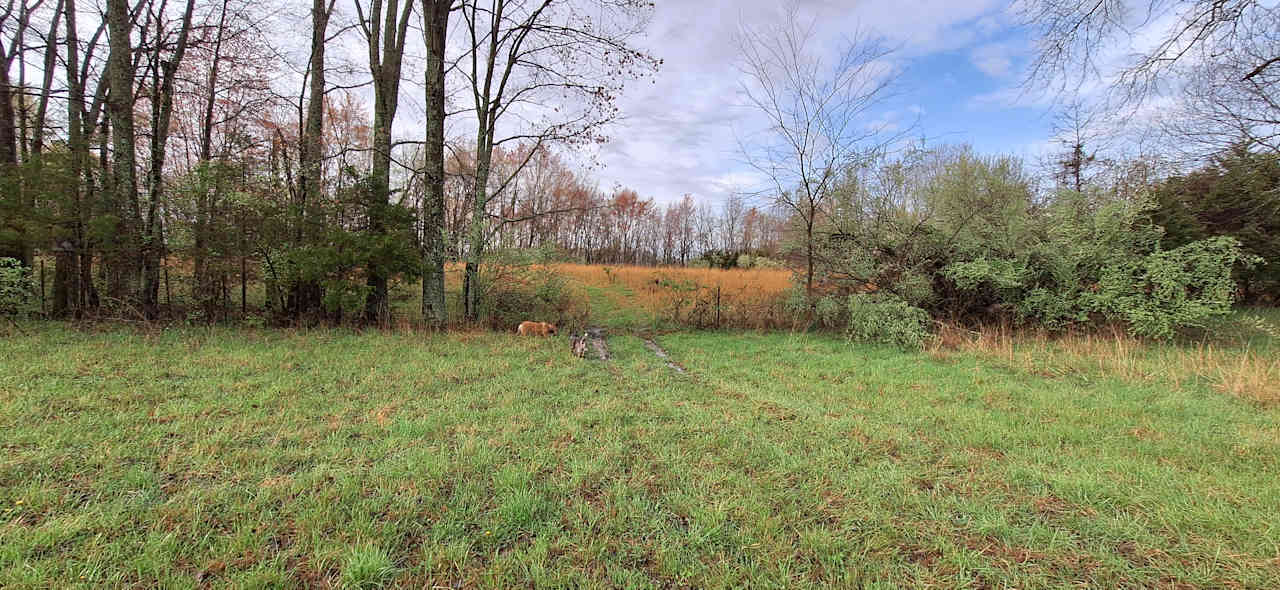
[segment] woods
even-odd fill
[[[465,260],[471,280],[488,247],[560,244],[585,253],[605,246],[573,239],[568,219],[575,214],[580,234],[589,220],[603,224],[615,207],[584,170],[559,159],[556,149],[597,140],[618,111],[612,104],[627,79],[653,74],[658,62],[627,44],[642,29],[650,8],[646,3],[449,2],[317,0],[295,17],[241,0],[108,2],[101,11],[72,0],[10,2],[0,18],[0,74],[40,57],[38,84],[0,78],[0,160],[4,163],[4,253],[32,269],[36,255],[54,258],[51,316],[102,316],[149,320],[181,314],[213,321],[228,317],[236,290],[243,314],[248,282],[266,283],[268,312],[278,322],[340,321],[353,313],[368,323],[388,323],[387,282],[424,277],[424,309],[437,325],[445,321],[443,271],[447,260]],[[396,127],[410,37],[426,56],[417,63],[428,111],[424,132],[406,134]],[[471,115],[476,132],[472,143],[445,136],[445,118]],[[351,37],[366,44],[368,58],[363,66],[331,51]],[[279,26],[309,29],[309,44],[296,46],[271,34]],[[449,111],[457,85],[464,82],[473,98],[467,108]],[[639,261],[638,241],[627,235],[616,249]],[[449,21],[468,40],[469,51],[449,44]],[[600,18],[587,29],[576,28],[583,16],[598,9]],[[47,117],[56,102],[65,104],[65,117]],[[474,319],[474,298],[463,297],[467,317]],[[658,258],[656,244],[644,256]]]

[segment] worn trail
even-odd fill
[[[645,337],[643,340],[647,348],[658,357],[665,362],[667,366],[678,373],[683,374],[687,372],[685,368],[673,360],[670,356],[655,340]]]
[[[602,328],[596,327],[592,327],[587,329],[579,336],[574,337],[572,341],[573,353],[576,356],[581,358],[586,356],[588,350],[593,351],[598,359],[602,361],[606,361],[610,359],[610,355],[605,337],[605,332]]]

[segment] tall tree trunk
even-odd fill
[[[193,224],[193,298],[204,311],[206,317],[213,317],[215,301],[212,279],[208,270],[208,254],[207,249],[211,224],[212,200],[216,198],[216,194],[211,195],[210,187],[201,184],[196,196],[196,212]],[[217,102],[217,86],[223,57],[222,50],[228,6],[228,0],[223,0],[212,49],[212,62],[207,76],[201,126],[199,166],[207,172],[213,160],[212,137],[213,133],[215,109]]]
[[[6,59],[0,66],[0,165],[11,165],[16,164],[18,160],[16,124],[16,114],[13,102],[14,97],[13,88],[8,71],[11,61]],[[7,53],[8,49],[0,43],[0,53]]]
[[[813,209],[810,209],[808,217],[805,221],[806,225],[806,294],[811,300],[814,293],[815,256],[814,247],[814,217],[816,213]]]
[[[148,200],[146,216],[142,228],[143,286],[142,301],[145,318],[154,320],[158,315],[161,256],[163,247],[158,214],[163,195],[163,176],[167,144],[173,107],[173,97],[176,74],[185,55],[191,27],[195,0],[187,0],[178,37],[169,60],[164,60],[162,54],[165,35],[163,27],[157,26],[154,52],[152,58],[156,72],[152,87],[152,107],[151,120],[152,128],[150,169],[148,176]]]
[[[329,20],[335,0],[313,0],[312,11],[312,33],[309,72],[309,93],[302,139],[299,151],[299,193],[295,222],[295,248],[300,248],[310,243],[316,233],[308,229],[318,221],[312,218],[312,211],[322,198],[323,188],[322,168],[324,155],[323,123],[326,86],[325,44]],[[301,276],[295,267],[291,281],[291,291],[289,297],[289,313],[296,320],[319,309],[323,295],[322,289],[313,277]]]
[[[371,188],[367,210],[370,234],[381,238],[386,232],[386,220],[390,197],[390,179],[392,140],[392,127],[398,107],[398,96],[404,48],[414,0],[405,0],[403,11],[399,10],[399,0],[386,0],[385,15],[383,0],[372,0],[368,21],[363,19],[368,44],[369,66],[373,81],[375,107],[372,150]],[[380,245],[367,265],[369,294],[366,300],[365,321],[384,325],[389,322],[388,271]],[[357,0],[357,11],[363,0]]]
[[[442,328],[447,320],[445,284],[446,240],[445,231],[445,160],[444,137],[445,102],[445,52],[449,14],[453,0],[423,0],[423,28],[427,50],[425,79],[426,99],[425,168],[426,196],[423,219],[423,257],[422,316],[434,328]]]
[[[479,80],[477,48],[472,48],[472,87],[476,110],[477,130],[475,183],[473,187],[473,199],[469,233],[469,245],[464,272],[464,316],[469,321],[477,321],[479,289],[478,273],[486,241],[488,193],[496,119],[500,111],[493,101],[495,76],[500,76],[498,93],[500,97],[511,63],[506,71],[500,74],[495,71],[500,41],[500,32],[504,3],[496,2],[491,13],[487,41],[487,52],[484,57],[484,70],[483,83]],[[476,39],[476,24],[473,20],[471,24],[471,38]]]
[[[62,221],[56,240],[55,277],[53,311],[54,317],[66,317],[80,312],[83,304],[82,293],[84,288],[80,266],[80,253],[84,251],[82,213],[83,187],[82,172],[87,158],[88,144],[84,139],[82,117],[84,106],[84,91],[79,74],[79,61],[78,32],[76,28],[75,0],[65,0],[63,16],[65,21],[67,52],[65,59],[65,69],[68,88],[68,112],[67,123],[68,147],[70,154],[70,175],[76,182],[60,210]]]
[[[107,0],[107,20],[109,47],[106,76],[109,84],[107,111],[110,119],[112,151],[110,197],[107,204],[110,212],[118,217],[116,234],[121,238],[103,262],[109,266],[109,296],[118,299],[127,298],[127,286],[131,283],[136,269],[128,254],[128,250],[140,251],[136,229],[138,218],[135,137],[133,117],[133,86],[135,73],[131,37],[134,23],[127,0]],[[127,246],[121,248],[120,240]]]
[[[9,72],[15,58],[20,58],[21,37],[25,29],[23,23],[26,7],[24,2],[19,8],[23,13],[11,38],[0,38],[0,177],[13,180],[12,186],[18,187],[17,201],[24,210],[12,222],[12,227],[17,233],[16,239],[9,242],[0,242],[0,257],[10,257],[18,259],[24,266],[30,267],[32,263],[32,249],[29,236],[32,212],[25,195],[21,194],[21,177],[18,169],[17,118],[13,103],[14,91]],[[0,23],[6,30],[12,24],[7,21],[14,7],[11,0]],[[11,223],[6,220],[0,228]]]
[[[33,123],[34,130],[30,142],[30,152],[38,159],[43,152],[44,144],[44,135],[50,98],[57,66],[58,48],[57,40],[60,21],[68,0],[58,0],[51,18],[48,32],[45,38],[46,46],[43,64],[43,76],[40,92]]]
[[[479,286],[479,266],[482,260],[486,240],[487,226],[488,181],[491,171],[492,149],[489,145],[482,130],[478,142],[476,173],[476,178],[469,231],[469,243],[464,272],[464,316],[469,321],[478,320]]]
[[[70,240],[66,239],[70,225],[68,221],[70,205],[79,195],[64,196],[66,200],[56,203],[61,218],[54,225],[52,250],[55,254],[53,297],[51,308],[52,317],[65,317],[71,308],[75,259]],[[57,37],[61,19],[68,0],[58,0],[53,13],[45,39],[46,47],[43,65],[43,77],[40,95],[35,112],[29,150],[38,168],[43,166],[44,133],[52,88],[57,65],[58,49]]]

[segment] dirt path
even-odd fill
[[[653,339],[645,337],[643,340],[647,348],[658,357],[665,362],[667,366],[678,373],[683,374],[687,372],[685,368],[671,359],[670,355]]]
[[[606,340],[606,331],[599,327],[589,327],[578,336],[572,338],[572,350],[574,355],[584,359],[590,352],[601,361],[607,361],[611,359]],[[668,352],[659,345],[655,339],[642,335],[638,335],[648,349],[671,369],[680,374],[687,374],[687,369],[672,359]]]
[[[579,336],[574,338],[573,347],[573,352],[576,356],[585,357],[588,350],[593,351],[598,359],[605,362],[611,358],[605,338],[606,334],[603,328],[595,327],[589,327]]]

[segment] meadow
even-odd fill
[[[926,352],[850,344],[838,335],[797,331],[689,330],[662,319],[668,295],[648,287],[657,271],[580,269],[574,285],[591,296],[591,321],[609,328],[610,361],[573,358],[565,338],[521,339],[510,333],[259,329],[188,327],[158,330],[29,323],[0,344],[0,587],[455,588],[1019,587],[1268,588],[1280,586],[1280,407],[1274,395],[1278,339],[1262,328],[1223,334],[1212,340],[1155,345],[1104,334],[1051,338],[1012,332],[948,332]],[[722,294],[767,278],[728,275]],[[646,346],[647,339],[661,346],[684,372],[676,371]],[[709,282],[672,273],[668,281]]]

